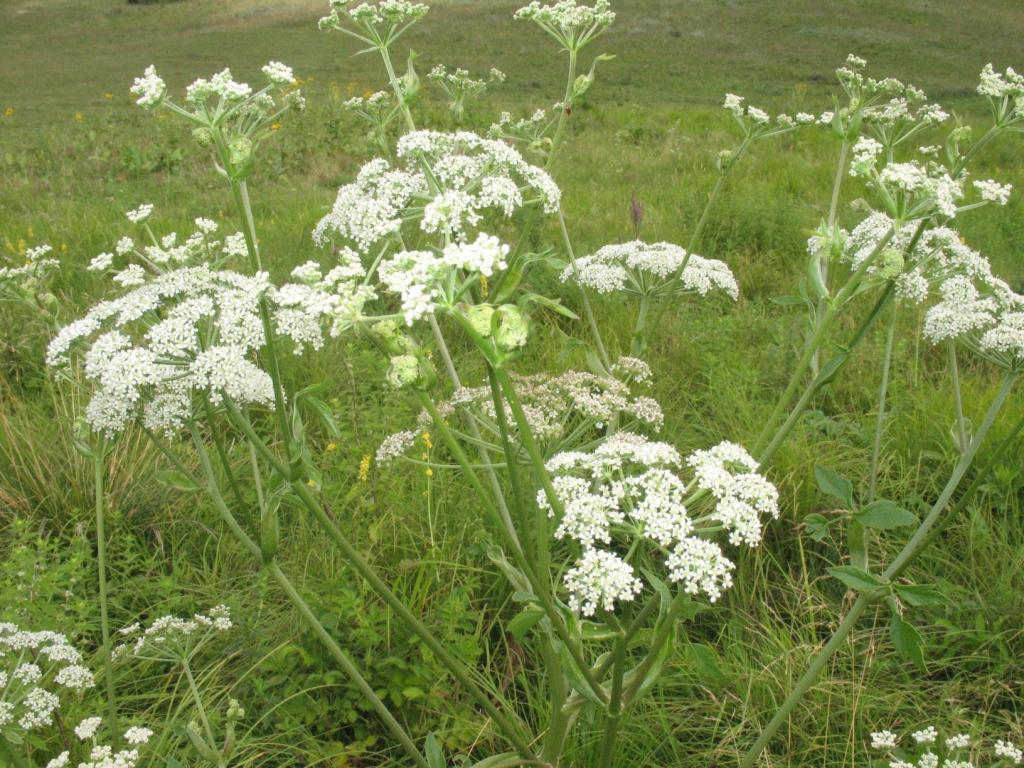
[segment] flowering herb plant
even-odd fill
[[[858,595],[834,634],[740,762],[750,767],[869,606],[889,606],[893,641],[912,660],[921,655],[905,611],[935,599],[933,588],[897,579],[927,544],[1024,368],[1024,302],[951,227],[957,218],[984,205],[1005,204],[1011,189],[995,180],[967,181],[969,162],[993,139],[1024,124],[1021,78],[985,69],[979,91],[992,105],[993,127],[976,142],[955,124],[940,146],[914,148],[915,139],[945,129],[950,116],[911,85],[868,77],[864,60],[852,56],[836,73],[842,96],[822,114],[771,115],[730,93],[722,105],[738,127],[738,144],[718,154],[716,183],[686,245],[634,242],[605,246],[578,259],[553,166],[578,102],[595,83],[600,55],[579,75],[580,56],[616,19],[607,1],[532,3],[515,14],[557,40],[567,58],[566,92],[552,113],[542,108],[523,121],[505,113],[486,135],[421,127],[415,107],[423,89],[411,52],[400,76],[391,57],[398,42],[429,10],[420,3],[333,1],[320,27],[357,39],[379,55],[389,88],[347,103],[370,124],[385,156],[366,161],[311,232],[321,255],[275,282],[261,248],[247,186],[272,124],[304,103],[290,67],[270,61],[261,90],[234,80],[229,70],[193,82],[179,104],[152,66],[131,87],[140,106],[182,117],[235,202],[239,232],[199,217],[188,236],[154,234],[148,204],[127,213],[140,230],[91,260],[90,270],[112,274],[116,292],[54,335],[46,361],[89,389],[85,420],[95,434],[98,525],[102,525],[104,447],[139,426],[168,463],[174,486],[206,495],[238,542],[264,569],[382,721],[408,761],[423,768],[447,764],[435,735],[419,745],[278,562],[283,512],[300,508],[320,525],[349,565],[425,645],[487,717],[494,733],[479,768],[564,765],[570,736],[582,721],[601,731],[591,765],[612,766],[624,718],[657,683],[687,621],[732,587],[743,548],[757,547],[781,510],[770,461],[823,387],[834,380],[882,316],[890,322],[868,493],[855,500],[851,483],[823,468],[818,481],[842,502],[847,561],[829,572]],[[310,432],[338,428],[300,361],[341,337],[380,353],[383,382],[422,410],[415,429],[389,436],[376,453],[380,464],[405,455],[417,439],[439,449],[429,469],[455,469],[469,487],[492,540],[486,552],[520,608],[508,625],[529,647],[547,698],[542,712],[528,711],[447,649],[339,528],[321,495],[319,471],[311,459]],[[756,442],[744,447],[725,434],[690,445],[650,437],[665,421],[660,404],[633,391],[653,374],[642,356],[656,339],[663,317],[682,301],[740,300],[741,285],[724,260],[698,254],[709,213],[741,159],[759,140],[809,130],[830,130],[840,148],[828,214],[809,241],[804,278],[786,303],[807,313],[806,335],[788,383]],[[875,496],[895,315],[923,309],[923,338],[948,347],[955,400],[957,466],[924,518]],[[127,644],[113,647],[103,613],[107,661],[127,654],[182,665],[231,620],[219,609],[187,619],[161,618]],[[525,373],[517,368],[548,316],[581,326],[591,371]],[[958,349],[976,354],[1004,372],[1003,386],[978,427],[966,426],[956,372]],[[638,304],[625,358],[610,356],[620,343],[600,324],[590,300],[593,295]],[[458,120],[485,85],[461,70],[437,69],[426,79],[442,89]],[[193,691],[200,722],[188,734],[203,759],[224,766],[232,751],[216,741],[200,695]],[[849,177],[864,185],[872,207],[849,232],[839,225],[840,194]],[[909,532],[896,556],[885,563],[877,538]],[[548,218],[558,240],[539,252],[527,250]],[[546,275],[569,287],[563,294],[537,292]],[[846,325],[857,330],[836,352],[829,339]],[[239,491],[254,488],[255,508]]]

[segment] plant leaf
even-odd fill
[[[879,589],[885,585],[871,574],[861,569],[851,565],[833,567],[828,569],[829,573],[852,589],[863,592],[870,592]]]
[[[853,507],[853,488],[851,482],[828,468],[815,464],[814,471],[815,480],[820,490],[842,502],[848,510]]]
[[[893,502],[888,500],[880,499],[869,504],[854,514],[854,518],[865,527],[882,530],[904,527],[916,526],[919,522],[917,516]]]

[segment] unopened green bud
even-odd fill
[[[728,170],[732,165],[735,159],[734,153],[730,150],[725,149],[719,152],[717,160],[717,166],[720,171]]]
[[[904,257],[901,249],[889,248],[885,248],[880,255],[880,261],[877,273],[881,278],[888,280],[894,279],[902,273],[904,268]]]
[[[390,361],[390,365],[386,377],[387,384],[396,389],[400,389],[414,385],[419,378],[420,372],[419,359],[414,355],[405,354],[393,356]]]
[[[950,139],[955,142],[962,142],[969,141],[971,137],[971,130],[970,126],[964,125],[960,125],[953,129],[950,134]]]
[[[252,140],[244,136],[240,136],[231,140],[228,145],[228,163],[231,176],[237,179],[241,179],[248,175],[252,168],[254,147]]]
[[[414,68],[414,61],[418,54],[410,50],[407,62],[407,69],[405,74],[399,78],[399,84],[403,99],[406,104],[411,103],[417,95],[421,86],[420,79]]]
[[[594,78],[592,74],[581,74],[575,80],[573,85],[572,96],[574,100],[584,96],[593,84]]]
[[[201,126],[192,130],[192,135],[197,144],[202,148],[208,148],[213,145],[214,141],[213,133],[209,127]]]
[[[390,319],[377,322],[372,328],[391,354],[409,354],[417,349],[415,342],[405,333],[397,320]]]
[[[495,311],[493,307],[489,305],[476,305],[469,307],[465,314],[467,319],[476,333],[485,338],[491,336],[491,322]]]
[[[505,305],[500,310],[500,320],[494,337],[498,347],[504,351],[512,351],[520,349],[527,343],[529,332],[529,323],[527,318],[518,307],[511,305]]]
[[[228,707],[226,712],[226,716],[229,721],[237,722],[245,716],[245,710],[241,706],[237,699],[231,698],[229,701]]]

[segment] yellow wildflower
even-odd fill
[[[84,118],[83,114],[80,112],[75,112],[73,118],[75,122],[79,123],[83,122]]]
[[[427,469],[426,467],[425,473],[426,477],[430,478],[433,476],[433,472],[432,468],[428,467]]]
[[[370,454],[365,454],[361,460],[358,475],[358,480],[365,483],[368,479],[373,456]]]
[[[485,299],[489,296],[489,285],[487,276],[481,273],[480,278],[480,285],[481,297]]]
[[[104,92],[103,97],[104,99],[108,100],[112,100],[113,98],[113,93],[109,92]]]
[[[430,433],[426,431],[422,433],[421,438],[424,444],[428,450],[432,450],[433,446],[432,439]]]
[[[4,117],[11,117],[14,115],[15,111],[13,107],[8,106],[4,109],[3,113]]]
[[[328,452],[332,452],[336,450],[337,449],[337,445],[335,442],[331,442],[327,444],[326,449]]]
[[[282,125],[278,122],[273,122],[270,127],[271,131],[278,131]]]

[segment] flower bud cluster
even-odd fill
[[[741,447],[727,442],[707,451],[696,451],[685,463],[694,469],[696,486],[710,492],[715,499],[713,511],[705,517],[693,516],[686,506],[689,487],[677,473],[684,463],[678,452],[667,443],[652,442],[639,435],[623,431],[610,436],[591,452],[567,451],[555,455],[547,464],[559,510],[544,491],[538,492],[537,504],[554,518],[558,514],[556,537],[576,541],[583,554],[566,576],[570,607],[588,616],[599,609],[611,611],[616,601],[631,600],[642,588],[630,561],[638,551],[636,541],[644,541],[663,556],[669,579],[680,584],[688,594],[703,594],[714,602],[732,582],[733,564],[712,539],[714,530],[728,530],[730,543],[754,546],[761,540],[761,516],[778,517],[777,490],[756,472],[756,464]]]
[[[595,253],[577,260],[562,271],[562,281],[575,281],[600,293],[622,292],[636,295],[657,296],[696,293],[704,297],[713,290],[721,290],[734,300],[738,299],[739,291],[735,278],[724,262],[687,253],[682,247],[669,243],[647,243],[636,241],[628,243],[604,246]],[[683,270],[678,280],[669,279],[681,269]]]
[[[190,657],[201,647],[234,627],[229,608],[224,605],[218,605],[205,612],[200,612],[186,618],[168,615],[155,619],[145,626],[138,622],[117,631],[123,641],[112,647],[112,658],[119,659],[130,657],[154,661],[176,662]]]
[[[957,733],[940,735],[939,729],[932,725],[911,733],[909,740],[902,740],[892,729],[870,733],[870,748],[886,753],[889,758],[888,768],[971,768],[976,765],[985,765],[991,768],[1004,768],[1024,764],[1024,752],[1010,741],[998,740],[990,747],[975,742],[968,733]]]

